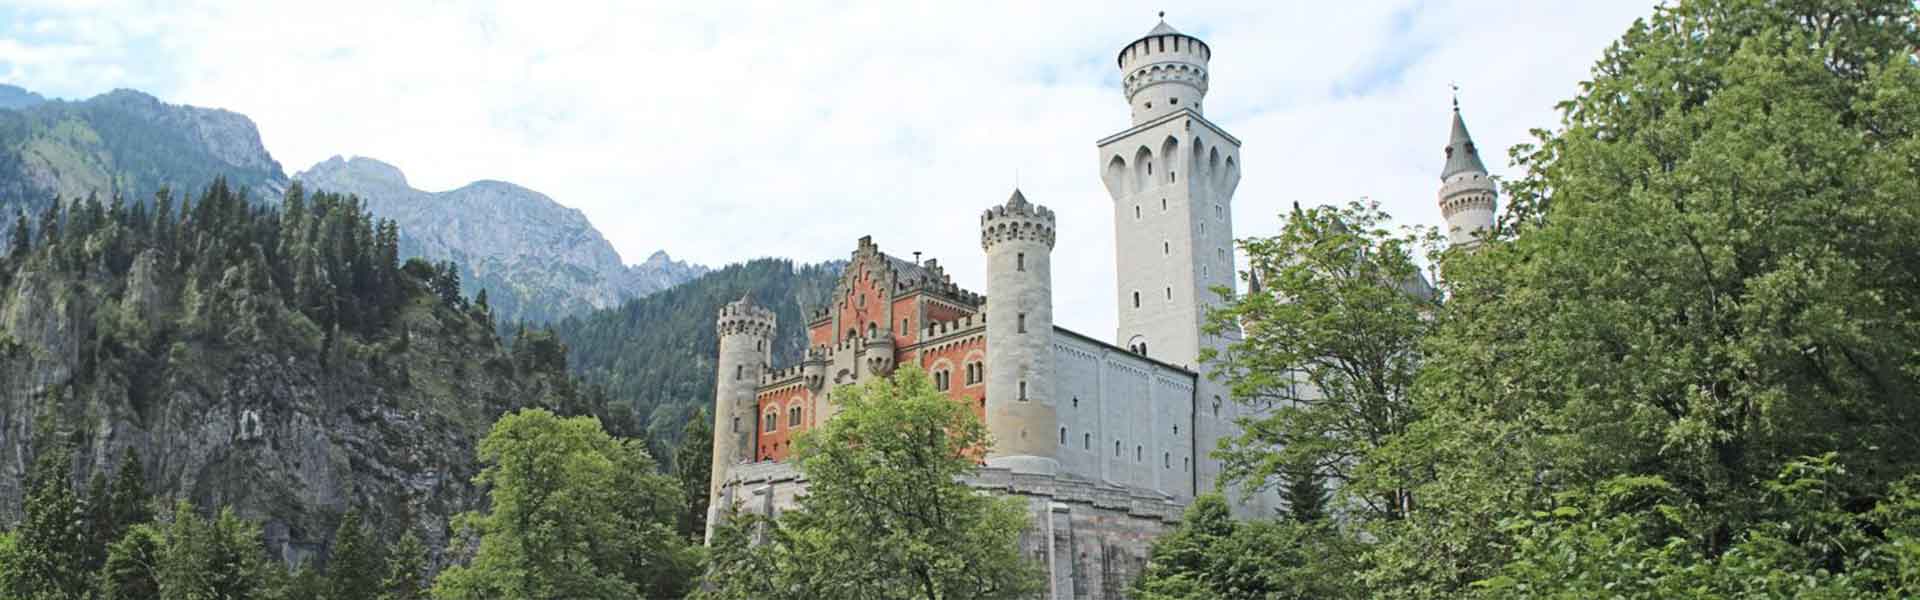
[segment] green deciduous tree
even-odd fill
[[[1311,522],[1262,520],[1236,521],[1230,515],[1226,500],[1216,493],[1198,497],[1188,509],[1180,525],[1154,542],[1147,569],[1132,590],[1139,600],[1331,599],[1365,597],[1352,574],[1360,568],[1360,546],[1323,519]]]
[[[466,563],[449,566],[434,583],[433,597],[445,599],[478,598],[601,598],[674,597],[684,592],[698,558],[678,530],[678,519],[684,507],[676,482],[658,473],[653,459],[636,442],[610,437],[592,417],[562,418],[542,409],[528,409],[502,416],[479,446],[479,458],[487,466],[475,480],[489,489],[490,507],[485,513],[465,513],[456,519],[460,535],[453,545],[477,544],[477,550]]]
[[[1242,421],[1244,432],[1217,451],[1227,478],[1264,488],[1282,483],[1289,471],[1307,470],[1331,479],[1366,515],[1397,516],[1408,506],[1402,488],[1355,485],[1368,457],[1418,418],[1410,396],[1421,357],[1420,344],[1436,304],[1414,258],[1433,232],[1389,230],[1387,215],[1374,203],[1355,202],[1342,207],[1294,208],[1277,236],[1242,240],[1251,272],[1263,278],[1265,290],[1234,298],[1209,316],[1208,331],[1218,336],[1239,329],[1245,334],[1224,353],[1203,353],[1238,400],[1259,411]]]
[[[975,469],[975,455],[990,442],[983,424],[963,405],[944,397],[923,372],[909,366],[890,376],[834,392],[840,409],[832,420],[801,435],[796,445],[796,461],[810,484],[797,509],[770,521],[743,518],[718,527],[706,598],[836,598],[948,600],[1026,597],[1042,589],[1043,578],[1018,552],[1016,543],[1027,521],[1021,501],[978,493],[957,479]],[[757,535],[765,540],[759,546],[748,543]]]
[[[673,450],[673,469],[687,503],[682,518],[682,533],[694,539],[700,539],[705,535],[710,496],[712,428],[711,418],[705,410],[698,410],[688,421],[683,430],[679,443]]]
[[[139,524],[130,527],[123,536],[109,547],[106,561],[99,578],[98,589],[103,600],[149,600],[160,597],[159,575],[163,535],[154,525]]]

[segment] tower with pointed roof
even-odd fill
[[[1440,177],[1442,184],[1438,193],[1438,204],[1445,221],[1450,244],[1459,247],[1474,247],[1493,228],[1495,216],[1497,189],[1482,161],[1464,121],[1456,98],[1454,102],[1449,140],[1445,149],[1445,163]]]
[[[1204,100],[1210,84],[1209,64],[1212,50],[1204,41],[1176,30],[1163,21],[1121,50],[1116,60],[1132,119],[1130,126],[1097,142],[1102,179],[1112,198],[1116,241],[1117,342],[1136,353],[1201,372],[1208,368],[1199,360],[1204,349],[1223,350],[1229,341],[1202,333],[1208,309],[1223,302],[1212,288],[1235,286],[1231,201],[1239,180],[1239,140],[1204,117]],[[1193,417],[1196,448],[1210,449],[1221,436],[1230,435],[1237,408],[1220,384],[1202,376]],[[1218,463],[1203,460],[1188,485],[1201,490],[1211,489],[1219,475]]]
[[[980,217],[981,245],[987,259],[986,334],[985,370],[994,375],[986,381],[985,422],[994,442],[987,455],[987,464],[1023,472],[1052,474],[1058,472],[1056,421],[1051,273],[1050,254],[1055,242],[1055,216],[1048,208],[1030,203],[1017,188],[1005,204],[989,208]]]

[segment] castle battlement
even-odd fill
[[[1055,213],[1048,208],[1028,202],[1017,189],[1006,204],[992,207],[984,211],[980,219],[982,249],[990,251],[994,245],[1010,241],[1024,240],[1040,242],[1050,249],[1055,243]]]

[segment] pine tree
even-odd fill
[[[10,243],[8,256],[15,259],[19,259],[26,256],[31,250],[31,232],[27,217],[23,209],[17,213],[16,221],[11,233],[9,243]]]
[[[695,412],[685,426],[679,443],[672,451],[672,466],[686,500],[686,508],[681,521],[681,532],[697,540],[704,537],[710,498],[710,483],[712,447],[712,425],[709,414],[703,409]]]
[[[157,569],[160,561],[162,540],[160,531],[151,525],[142,524],[131,527],[124,536],[109,547],[105,564],[98,581],[98,587],[102,600],[149,600],[160,597],[159,573]]]
[[[325,592],[324,598],[328,600],[363,600],[374,598],[378,593],[386,573],[382,566],[385,562],[384,549],[376,538],[370,535],[357,509],[347,511],[335,534],[333,550],[324,577]]]
[[[13,532],[15,543],[10,563],[0,567],[0,591],[14,598],[49,599],[86,598],[92,583],[90,574],[85,568],[87,560],[85,549],[93,544],[85,508],[72,490],[70,479],[71,451],[63,444],[56,442],[40,450],[28,480],[30,491],[24,502],[25,517]],[[46,440],[54,437],[51,428],[42,426],[47,432],[35,437]]]
[[[130,446],[125,452],[115,475],[110,497],[112,520],[116,528],[114,538],[118,539],[120,533],[135,525],[152,521],[153,513],[149,497],[144,486],[144,470],[136,452]]]
[[[1324,478],[1312,465],[1292,465],[1283,469],[1281,476],[1280,494],[1287,505],[1286,515],[1293,520],[1302,523],[1316,522],[1325,518],[1328,499]]]
[[[387,575],[381,583],[379,600],[423,600],[428,597],[426,589],[422,584],[426,578],[428,566],[427,548],[409,529],[402,536],[390,555]]]

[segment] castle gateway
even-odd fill
[[[860,239],[830,299],[806,324],[809,349],[800,365],[772,365],[770,351],[777,324],[773,313],[744,298],[720,310],[710,524],[728,507],[770,515],[795,507],[807,484],[787,460],[794,436],[834,416],[833,390],[912,364],[932,375],[935,387],[982,418],[996,443],[969,485],[1028,500],[1030,521],[1021,549],[1050,572],[1048,599],[1119,599],[1144,567],[1151,541],[1174,525],[1193,496],[1215,489],[1222,468],[1209,454],[1221,438],[1238,434],[1234,419],[1248,409],[1232,401],[1223,385],[1199,374],[1202,349],[1224,350],[1233,339],[1203,332],[1207,311],[1222,302],[1210,288],[1235,285],[1231,200],[1240,178],[1240,141],[1203,116],[1211,47],[1162,23],[1118,52],[1117,60],[1132,125],[1096,143],[1099,174],[1112,199],[1117,255],[1115,285],[1118,325],[1111,342],[1054,325],[1051,268],[1055,214],[1016,191],[979,217],[981,248],[988,258],[986,295],[959,288],[935,260],[906,260],[883,253],[870,237]],[[1457,244],[1491,225],[1493,189],[1456,109],[1439,202]],[[1279,502],[1268,492],[1236,504],[1241,516],[1272,514]]]

